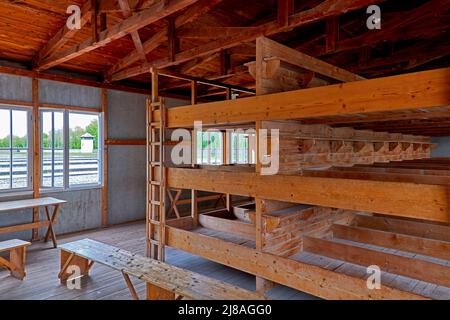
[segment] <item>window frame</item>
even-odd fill
[[[33,191],[33,152],[34,154],[33,145],[33,118],[32,107],[14,105],[6,104],[0,104],[0,110],[8,110],[10,113],[10,147],[4,149],[10,151],[10,187],[7,189],[0,189],[0,195],[9,195],[17,193],[28,192]],[[13,135],[13,128],[12,111],[25,111],[27,114],[27,153],[28,151],[27,160],[27,187],[23,188],[13,188],[12,180],[13,178],[13,163],[14,159],[13,156],[13,152],[14,148],[12,143]]]
[[[217,130],[213,130],[209,130],[199,131],[195,131],[195,147],[196,153],[195,163],[199,165],[212,165],[217,166],[224,165],[225,161],[224,149],[224,145],[225,141],[224,132]],[[219,163],[211,163],[211,144],[210,142],[206,150],[208,157],[208,161],[206,162],[203,161],[203,156],[204,150],[202,146],[204,140],[203,137],[204,134],[208,134],[208,140],[211,140],[211,133],[218,133],[220,138],[220,145],[217,151],[220,155]],[[197,134],[201,134],[202,139],[198,139]],[[201,160],[199,162],[199,155]]]
[[[230,164],[240,165],[255,164],[256,161],[255,156],[253,153],[256,149],[255,145],[256,143],[256,138],[255,133],[247,132],[237,130],[239,131],[230,131],[229,136],[228,146],[230,154],[229,155],[229,160]],[[239,148],[239,145],[242,138],[247,139],[247,146],[246,150]],[[246,151],[246,157],[246,161],[240,161],[240,157],[241,151]],[[233,142],[235,137],[237,137],[236,148],[233,148]],[[233,157],[235,158],[233,162]]]
[[[82,110],[51,108],[40,108],[39,112],[40,118],[40,135],[42,138],[43,118],[43,112],[63,112],[63,138],[64,142],[63,163],[63,187],[43,187],[43,174],[41,174],[40,189],[41,193],[48,193],[66,191],[71,191],[102,188],[104,185],[104,156],[103,152],[104,148],[103,127],[103,112],[96,110]],[[69,133],[70,129],[70,121],[69,123],[70,114],[79,114],[94,115],[98,116],[98,154],[99,154],[98,158],[99,164],[98,169],[99,183],[93,183],[70,185],[70,137]],[[41,159],[40,158],[41,173],[43,166],[43,145],[42,140],[40,141]]]

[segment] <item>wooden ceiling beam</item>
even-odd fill
[[[65,23],[64,26],[51,38],[35,56],[33,60],[35,65],[39,65],[44,59],[53,54],[58,50],[62,48],[65,44],[77,34],[79,30],[75,29],[71,30],[67,28]],[[89,21],[91,20],[91,0],[87,0],[81,9],[81,19],[80,23],[81,29]]]
[[[163,58],[152,62],[152,66],[159,69],[177,65],[202,56],[213,54],[223,49],[228,49],[244,42],[254,41],[259,36],[267,36],[282,32],[285,32],[304,25],[309,24],[352,11],[383,1],[383,0],[370,1],[354,0],[344,0],[337,2],[334,0],[326,0],[317,6],[311,9],[290,15],[288,25],[284,27],[280,27],[277,21],[268,22],[255,28],[250,29],[246,32],[241,32],[238,36],[234,37],[221,39],[187,50],[181,52],[176,55],[175,61],[171,61],[167,58]],[[116,81],[139,75],[148,71],[148,68],[142,68],[142,66],[136,66],[115,74],[111,78]]]
[[[272,59],[278,59],[285,62],[330,78],[344,82],[348,82],[364,80],[365,78],[343,69],[332,65],[320,60],[283,45],[268,38],[264,37],[259,37],[257,40],[257,47],[259,45],[265,48],[265,52],[270,52],[272,57],[266,58],[266,62]]]
[[[130,33],[164,18],[198,1],[199,0],[174,0],[169,3],[165,0],[158,0],[150,7],[130,17],[110,28],[100,33],[98,42],[94,42],[92,38],[87,39],[81,43],[72,47],[49,58],[47,58],[37,65],[36,71],[42,71],[63,63],[104,46],[116,40],[121,38]]]
[[[187,11],[175,18],[175,28],[178,28],[197,19],[200,16],[206,13],[223,0],[199,0],[198,2],[186,10]],[[109,81],[112,75],[120,70],[121,70],[134,63],[139,61],[139,53],[135,50],[134,50],[106,71],[106,77]],[[143,44],[144,52],[148,54],[166,41],[168,40],[168,26],[166,26]],[[145,71],[141,73],[146,73],[149,67],[145,66]]]
[[[424,27],[426,27],[427,21],[427,17],[433,17],[436,13],[443,12],[448,9],[450,2],[449,0],[442,1],[438,0],[432,0],[419,7],[406,12],[399,13],[390,20],[383,23],[382,29],[375,32],[371,30],[357,36],[341,40],[337,42],[334,50],[327,51],[325,46],[320,45],[316,45],[308,50],[308,54],[315,56],[321,56],[327,54],[333,54],[345,51],[357,49],[364,45],[370,46],[381,42],[390,40],[407,39],[413,37],[417,37],[425,32],[418,27],[418,21],[425,21]]]

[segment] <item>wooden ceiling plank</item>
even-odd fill
[[[169,3],[164,0],[159,0],[150,7],[130,17],[108,29],[100,33],[98,42],[94,42],[92,38],[87,39],[81,43],[42,61],[36,68],[37,71],[42,71],[63,63],[99,48],[103,47],[112,42],[123,37],[128,34],[164,18],[198,1],[199,0],[174,0]]]
[[[75,29],[71,30],[67,28],[66,23],[47,43],[42,49],[38,52],[33,60],[35,65],[39,65],[46,57],[50,56],[60,49],[71,39],[77,34],[79,30]],[[81,10],[81,20],[80,22],[81,28],[89,21],[91,20],[91,0],[87,0],[83,6]]]

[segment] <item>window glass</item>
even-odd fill
[[[28,138],[29,124],[29,116],[30,112],[27,110],[18,110],[10,108],[0,108],[0,191],[7,191],[17,189],[25,189],[30,187],[30,163],[29,156],[30,154]]]
[[[100,184],[100,156],[101,154],[99,146],[99,129],[100,117],[96,114],[87,114],[71,112],[69,115],[69,186],[96,184]]]
[[[64,113],[62,112],[46,111],[42,113],[42,135],[41,139],[42,149],[42,187],[47,188],[64,188]]]
[[[197,132],[197,164],[219,165],[223,163],[223,133],[219,131],[208,131],[204,132]]]

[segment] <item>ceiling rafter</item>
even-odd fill
[[[35,56],[33,60],[35,65],[39,65],[44,59],[50,56],[60,49],[71,39],[80,31],[76,29],[70,30],[65,24],[47,43]],[[80,24],[81,28],[88,22],[91,20],[91,0],[86,0],[81,10],[81,17]]]
[[[167,58],[162,58],[152,62],[151,66],[159,69],[183,63],[193,59],[218,52],[223,49],[227,49],[245,42],[253,41],[260,36],[267,36],[282,32],[285,32],[304,25],[319,21],[351,11],[359,9],[371,4],[382,2],[384,0],[374,1],[352,0],[344,0],[337,2],[333,0],[326,0],[312,9],[290,15],[288,25],[280,27],[278,20],[266,23],[255,28],[251,27],[248,31],[242,31],[238,36],[221,39],[181,52],[176,55],[175,61],[171,61]],[[140,75],[149,71],[148,67],[144,65],[138,65],[138,66],[126,69],[113,75],[111,80],[116,81]]]
[[[98,41],[96,42],[91,38],[89,38],[79,44],[45,59],[35,67],[37,71],[45,70],[58,65],[94,50],[102,47],[116,40],[121,38],[130,33],[138,30],[146,26],[164,18],[193,4],[199,0],[174,0],[168,3],[166,0],[159,0],[147,9],[135,14],[110,28],[100,33]]]
[[[184,25],[193,21],[202,15],[205,14],[215,6],[224,0],[201,0],[189,8],[184,13],[179,16],[175,18],[174,25],[175,28],[178,28]],[[168,40],[168,26],[166,26],[143,44],[145,54],[148,54],[166,41]],[[107,71],[105,78],[109,79],[113,73],[123,69],[132,64],[139,61],[139,53],[135,50],[134,50],[118,62]]]

